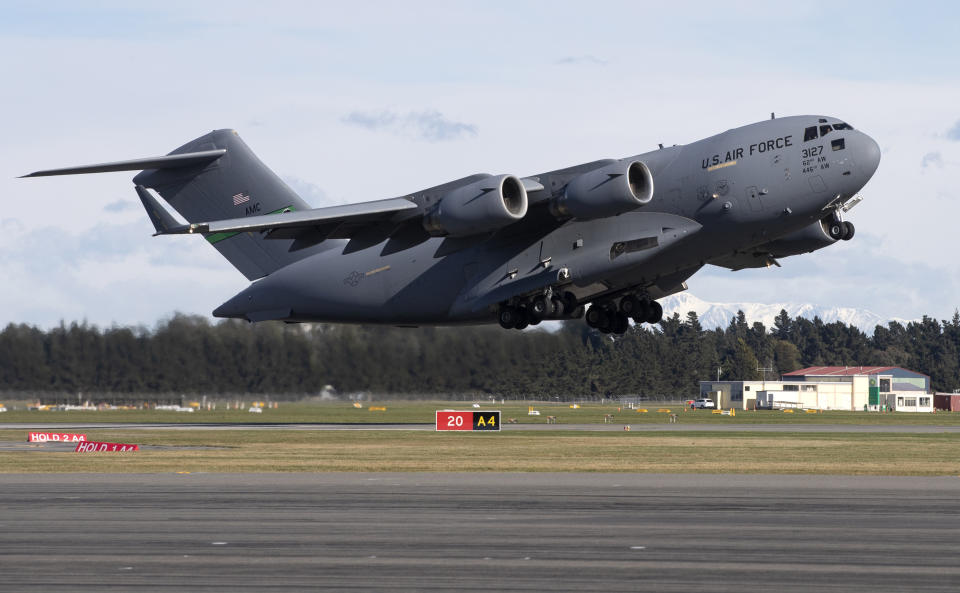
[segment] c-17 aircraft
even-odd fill
[[[24,177],[139,170],[132,181],[158,235],[200,234],[251,281],[251,285],[213,311],[214,316],[254,321],[379,323],[404,326],[494,323],[519,330],[547,319],[585,318],[588,325],[605,333],[625,333],[631,318],[637,323],[657,323],[663,316],[657,299],[686,289],[686,280],[706,264],[738,270],[779,264],[778,259],[809,252],[852,238],[855,227],[842,216],[861,199],[858,193],[878,168],[881,150],[873,139],[837,118],[820,116],[772,118],[681,146],[676,145],[627,158],[600,160],[531,176],[477,174],[395,198],[313,209],[260,161],[233,130],[215,130],[163,156],[35,172]],[[188,222],[181,225],[156,199],[154,190]]]

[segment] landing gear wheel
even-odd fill
[[[553,318],[557,318],[562,317],[568,312],[564,305],[564,301],[560,298],[555,296],[550,299],[551,310],[549,316],[549,317]]]
[[[618,313],[620,314],[616,314],[615,319],[613,326],[613,332],[620,335],[624,334],[629,328],[629,320],[628,316],[622,313]]]
[[[552,306],[545,296],[541,295],[534,298],[530,303],[528,311],[533,319],[543,319],[549,313],[552,308]]]
[[[563,303],[563,315],[568,316],[577,309],[578,306],[577,302],[577,298],[572,292],[568,291],[564,291],[561,296]]]
[[[843,240],[845,233],[845,227],[844,222],[834,218],[831,222],[828,228],[828,233],[831,239],[835,240]]]
[[[846,221],[843,223],[844,229],[844,233],[842,239],[845,241],[849,241],[854,237],[855,233],[855,226],[850,221]]]
[[[639,306],[640,302],[634,295],[627,295],[621,299],[619,306],[620,312],[627,316],[633,315]]]
[[[617,314],[613,312],[604,310],[602,323],[597,328],[603,333],[610,333],[614,331],[617,321]]]
[[[524,308],[522,307],[518,309],[519,314],[518,319],[514,326],[514,329],[521,330],[526,328],[530,324],[531,318],[530,313]]]
[[[650,314],[650,300],[643,298],[645,299],[638,299],[637,304],[631,315],[635,323],[639,324],[641,323],[645,323]]]
[[[656,301],[650,301],[649,306],[649,312],[646,321],[651,324],[658,323],[662,320],[663,314],[663,310],[661,305]]]
[[[605,320],[606,316],[602,308],[597,306],[591,306],[589,310],[586,313],[585,320],[588,326],[592,328],[599,328]]]
[[[517,323],[522,317],[516,308],[509,306],[501,306],[501,307],[498,313],[498,321],[501,327],[505,329],[513,329]]]

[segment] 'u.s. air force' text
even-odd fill
[[[792,146],[792,134],[774,139],[770,139],[749,145],[747,156],[759,153],[763,153]],[[702,159],[702,168],[704,169],[724,163],[736,161],[744,156],[745,147],[741,147],[732,148],[724,153],[718,153],[706,158]]]

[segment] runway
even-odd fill
[[[629,425],[631,431],[664,432],[758,432],[781,433],[787,432],[814,433],[917,433],[921,434],[960,433],[960,426],[900,425],[797,424],[701,423],[666,423],[659,423],[569,424],[502,424],[502,431],[623,431],[625,425]],[[345,431],[398,430],[411,431],[435,431],[435,424],[391,424],[363,423],[349,424],[327,423],[139,423],[86,422],[82,423],[0,423],[0,430],[42,430],[59,431],[109,429],[122,430],[290,430]]]
[[[179,590],[202,591],[594,591],[956,591],[959,585],[960,478],[587,474],[359,474],[3,475],[0,514],[0,591],[160,591]]]

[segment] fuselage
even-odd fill
[[[356,239],[327,241],[323,250],[291,264],[259,280],[215,311],[216,316],[272,319],[412,325],[496,322],[498,308],[539,293],[571,293],[580,304],[597,303],[626,294],[641,294],[653,300],[683,289],[683,282],[704,265],[790,235],[824,219],[835,205],[848,201],[866,184],[878,166],[881,151],[869,136],[832,117],[800,116],[761,121],[682,146],[672,146],[628,158],[644,162],[652,173],[655,190],[650,203],[620,215],[590,220],[558,219],[548,205],[570,180],[599,165],[595,162],[530,177],[543,188],[529,193],[529,210],[522,220],[491,234],[465,238],[433,237],[407,242],[396,236],[370,245]],[[429,199],[430,189],[410,196],[413,201]]]

